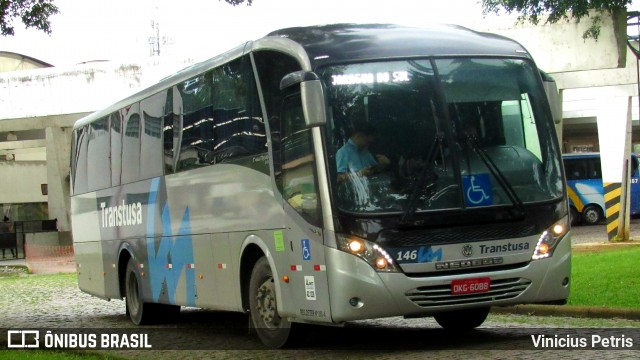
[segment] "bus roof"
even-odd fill
[[[254,42],[248,42],[208,60],[188,67],[162,80],[156,84],[103,109],[78,120],[74,125],[74,129],[85,125],[183,81],[240,56],[251,50],[253,43],[259,48],[268,48],[271,39],[286,39],[301,46],[305,52],[305,59],[313,69],[325,64],[348,61],[363,61],[384,58],[439,56],[507,56],[530,58],[527,51],[518,43],[501,35],[477,32],[460,26],[450,25],[439,25],[423,28],[417,28],[388,24],[334,24],[318,26],[288,28],[275,31]],[[267,44],[263,47],[258,44]]]
[[[422,28],[418,28],[387,24],[335,24],[321,26],[288,28],[275,31],[267,35],[285,37],[302,45],[307,52],[314,68],[329,62],[358,61],[371,59],[418,56],[513,56],[530,58],[525,48],[513,40],[496,34],[477,32],[457,25],[438,25]]]

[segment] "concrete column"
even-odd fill
[[[563,135],[563,119],[562,115],[563,111],[563,101],[564,89],[558,89],[557,104],[550,102],[551,107],[553,116],[560,149],[564,152]]]
[[[58,219],[58,229],[61,234],[61,242],[64,242],[63,236],[68,237],[71,229],[70,222],[70,160],[71,128],[47,127],[45,132],[46,136],[47,166],[48,198],[49,217]]]
[[[602,175],[604,189],[605,213],[607,224],[607,231],[609,240],[628,240],[629,233],[628,228],[629,221],[628,200],[628,188],[629,177],[627,172],[631,150],[630,146],[631,100],[627,92],[619,88],[610,88],[600,94],[597,105],[597,123],[600,147]]]

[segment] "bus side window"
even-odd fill
[[[119,112],[115,112],[110,115],[110,130],[111,152],[111,186],[116,186],[120,185],[121,178],[122,158],[122,119]]]
[[[593,179],[602,179],[601,162],[600,156],[596,158],[594,158],[588,159],[588,172],[586,178]]]
[[[79,128],[74,131],[74,142],[73,165],[72,169],[75,169],[73,176],[73,194],[81,194],[88,191],[87,172],[88,159],[87,158],[87,150],[89,134],[89,125],[82,126],[84,127]]]
[[[167,91],[162,91],[144,100],[140,103],[140,112],[142,116],[141,147],[141,166],[140,170],[141,180],[163,175],[162,167],[163,161],[162,150],[162,122],[167,95]]]
[[[88,161],[87,167],[88,181],[88,187],[90,191],[103,189],[111,186],[111,162],[109,158],[111,152],[110,148],[109,117],[105,117],[93,122],[89,126],[89,139],[87,151]]]
[[[174,137],[177,131],[174,131],[175,126],[174,121],[175,114],[173,112],[173,90],[171,87],[168,91],[166,100],[162,122],[163,152],[165,174],[170,174],[174,172],[174,154],[175,152],[174,145],[178,142],[174,141]]]
[[[565,170],[567,180],[578,180],[583,178],[584,177],[580,168],[580,162],[578,161],[572,160],[566,159],[568,160],[564,160]]]
[[[212,142],[212,121],[211,90],[210,73],[206,73],[184,81],[177,86],[178,91],[174,91],[173,112],[179,114],[178,120],[181,120],[179,124],[174,123],[174,130],[180,129],[179,134],[179,150],[174,156],[175,167],[175,172],[206,166],[204,155],[211,150]]]
[[[126,184],[140,180],[140,126],[139,103],[135,103],[130,106],[125,108],[120,111],[125,123],[123,140],[122,145],[122,164],[121,183]]]

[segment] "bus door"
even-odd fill
[[[281,194],[285,216],[284,229],[274,234],[276,247],[272,255],[281,279],[285,274],[288,278],[288,283],[281,283],[281,292],[282,314],[314,322],[331,322],[330,316],[323,236],[322,212],[318,187],[318,177],[313,137],[314,130],[306,126],[301,94],[301,84],[294,82],[289,83],[280,81],[287,76],[302,69],[295,58],[281,52],[262,50],[253,53],[255,64],[264,96],[265,105],[268,115],[272,141],[274,172],[277,191]]]
[[[290,249],[290,283],[292,300],[296,305],[296,315],[309,321],[330,322],[328,290],[322,233],[322,214],[319,196],[315,156],[312,133],[312,129],[306,128],[300,94],[296,93],[285,97],[280,115],[282,136],[281,140],[282,168],[276,180],[282,192],[287,222],[288,240]]]

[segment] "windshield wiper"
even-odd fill
[[[525,209],[521,200],[507,179],[493,161],[487,152],[479,146],[479,142],[475,134],[469,133],[465,133],[466,139],[469,146],[480,158],[485,164],[491,173],[496,179],[505,192],[507,196],[513,204],[515,209],[517,212],[514,216],[520,217],[524,217],[525,213]]]
[[[407,203],[400,221],[400,224],[406,224],[411,220],[412,216],[415,212],[419,198],[421,197],[425,190],[435,188],[437,176],[433,171],[429,171],[433,168],[433,162],[435,158],[437,147],[441,144],[444,137],[443,133],[437,131],[431,146],[428,151],[425,161],[425,165],[416,184],[415,185],[412,192],[407,201]]]

